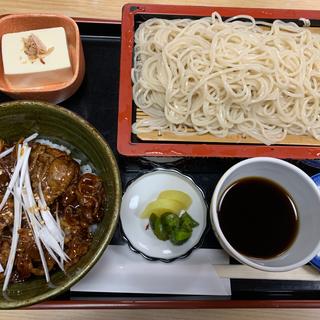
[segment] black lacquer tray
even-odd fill
[[[205,193],[206,199],[209,204],[215,184],[226,170],[241,159],[225,158],[182,158],[177,161],[159,164],[151,159],[132,157],[127,157],[119,155],[116,148],[117,140],[118,94],[120,62],[120,42],[121,24],[110,23],[106,21],[79,20],[78,24],[82,38],[86,63],[86,73],[85,78],[80,88],[75,95],[65,101],[61,105],[79,114],[86,119],[99,130],[111,146],[117,158],[124,188],[129,181],[140,175],[153,169],[158,166],[176,169],[191,176]],[[231,280],[231,297],[176,295],[127,294],[112,293],[90,293],[68,292],[51,301],[44,302],[31,308],[199,308],[232,307],[320,307],[320,282],[311,281],[249,280]],[[202,245],[203,248],[220,248],[208,222],[208,229]],[[117,245],[123,245],[124,243],[119,226],[110,244]],[[318,171],[305,165],[302,161],[293,161],[310,175]],[[10,101],[10,97],[0,94],[0,102]]]

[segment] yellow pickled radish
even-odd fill
[[[149,203],[144,210],[140,215],[140,218],[145,219],[145,218],[149,218],[152,213],[157,214],[155,215],[160,216],[164,213],[168,212],[178,214],[183,210],[185,209],[185,205],[179,201],[178,201],[171,199],[158,199],[154,201]]]
[[[166,190],[164,191],[163,191],[159,194],[158,199],[169,199],[174,200],[180,202],[184,205],[183,209],[185,210],[188,209],[192,202],[192,200],[190,196],[184,192],[183,191],[175,190]]]

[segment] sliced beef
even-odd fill
[[[53,216],[58,216],[62,228],[65,234],[64,249],[70,259],[65,264],[66,269],[78,262],[81,257],[87,253],[91,245],[93,236],[89,230],[90,225],[98,223],[103,218],[103,207],[105,200],[105,192],[101,178],[93,174],[88,173],[80,175],[80,165],[64,152],[38,143],[33,143],[29,163],[30,177],[34,194],[39,195],[39,183],[46,201]],[[10,281],[14,282],[23,281],[34,275],[43,277],[44,271],[40,257],[27,217],[23,214],[14,266]],[[0,262],[5,268],[10,251],[14,210],[11,196],[0,213]],[[15,151],[12,154],[0,160],[0,202],[7,187],[16,160]],[[44,248],[44,252],[49,270],[55,269],[56,264]],[[3,273],[0,273],[0,283],[3,279]],[[2,147],[0,139],[0,152]]]
[[[48,205],[52,204],[56,198],[66,191],[71,182],[77,180],[80,170],[79,164],[64,152],[44,145],[34,144],[30,159],[30,168],[32,184],[34,192],[38,192],[39,184],[40,183],[46,201]]]

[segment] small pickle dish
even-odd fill
[[[171,262],[175,260],[187,257],[195,248],[200,246],[202,237],[206,228],[207,212],[207,207],[202,190],[197,186],[191,178],[173,169],[164,169],[158,168],[137,178],[130,183],[125,192],[122,201],[120,213],[120,217],[123,235],[131,249],[149,260],[159,260],[165,262]]]

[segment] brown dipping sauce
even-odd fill
[[[299,226],[299,221],[297,211],[294,202],[286,191],[280,186],[274,182],[264,178],[256,177],[250,177],[241,179],[232,184],[224,193],[220,199],[218,207],[218,217],[220,226],[224,235],[233,248],[244,255],[256,258],[272,258],[281,254],[287,250],[295,240]]]

